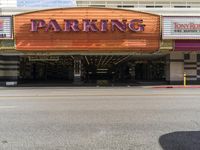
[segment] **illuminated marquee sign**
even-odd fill
[[[81,31],[86,32],[96,32],[100,31],[101,32],[105,32],[111,30],[111,31],[115,31],[116,29],[122,32],[126,32],[127,29],[134,32],[139,32],[144,31],[145,24],[144,26],[143,21],[144,20],[138,19],[134,19],[129,22],[126,21],[128,20],[122,20],[122,21],[115,19],[111,19],[110,24],[111,22],[111,29],[108,29],[108,27],[109,21],[104,19],[100,20],[99,23],[100,24],[98,28],[97,22],[98,24],[97,20],[83,19],[82,22],[82,29],[80,29],[78,20],[69,20],[65,19],[64,22],[64,28],[61,27],[56,20],[53,19],[51,20],[47,23],[43,20],[39,19],[32,19],[31,22],[31,32],[36,32],[40,29],[44,29],[47,32],[51,31],[58,32],[64,31],[65,32],[77,32]]]
[[[163,17],[163,39],[200,39],[200,17],[179,17],[171,16],[173,17],[166,16],[168,17]]]
[[[12,39],[12,17],[10,16],[0,16],[0,39]]]
[[[153,52],[159,50],[160,44],[160,16],[153,14],[136,11],[119,9],[83,7],[79,8],[60,8],[36,11],[17,15],[14,16],[14,26],[16,50],[23,51],[60,52],[70,52],[74,53],[85,52],[123,52]]]

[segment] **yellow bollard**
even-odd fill
[[[187,82],[186,73],[184,73],[184,74],[184,85],[185,87],[187,85],[186,80]]]

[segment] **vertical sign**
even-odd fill
[[[12,27],[12,17],[10,16],[0,16],[0,39],[12,39],[13,38]]]

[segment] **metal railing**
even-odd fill
[[[157,1],[152,1],[128,0],[117,1],[117,0],[113,1],[115,0],[110,1],[112,0],[77,0],[77,6],[82,7],[94,6],[99,7],[103,7],[120,8],[200,8],[200,1],[174,1],[176,0],[170,1],[163,1],[165,0]]]

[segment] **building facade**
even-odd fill
[[[0,30],[0,46],[1,54],[0,60],[1,64],[0,71],[0,79],[2,85],[20,85],[32,83],[40,83],[90,85],[94,85],[98,84],[103,85],[139,85],[147,82],[161,84],[182,84],[184,73],[187,73],[187,80],[188,84],[199,84],[200,76],[200,53],[198,52],[200,48],[199,39],[200,35],[199,2],[189,1],[180,1],[175,0],[167,1],[158,0],[150,1],[119,1],[109,0],[105,1],[91,0],[85,1],[79,0],[76,2],[79,7],[67,8],[42,8],[38,6],[33,8],[17,7],[11,10],[11,7],[1,7]]]
[[[17,1],[15,0],[0,0],[0,8],[1,8],[5,7],[3,8],[8,7],[12,7],[10,8],[14,7],[17,7]]]

